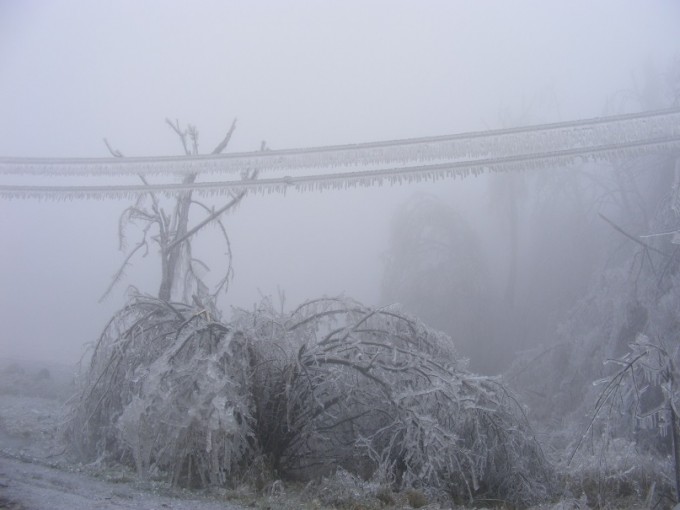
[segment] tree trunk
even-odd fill
[[[192,192],[188,191],[178,199],[177,212],[177,223],[174,235],[162,249],[162,277],[159,292],[159,299],[166,301],[171,301],[176,278],[180,272],[179,267],[181,263],[181,251],[184,243],[174,243],[174,241],[182,238],[186,235],[188,228],[189,213],[191,204]],[[186,184],[190,184],[194,182],[196,178],[196,174],[190,174],[182,181]]]
[[[669,408],[671,424],[672,441],[674,462],[674,479],[676,495],[676,503],[680,503],[680,439],[678,431],[678,421],[672,403],[670,403]],[[672,399],[672,395],[668,398]]]

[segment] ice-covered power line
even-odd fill
[[[77,176],[85,180],[96,177],[115,177],[129,175],[174,175],[197,174],[200,178],[190,184],[175,183],[130,185],[90,184],[56,186],[52,185],[0,184],[0,195],[4,198],[43,198],[62,199],[121,198],[148,192],[172,193],[193,190],[206,194],[220,194],[236,190],[251,190],[263,193],[284,192],[292,187],[300,191],[375,185],[407,181],[432,180],[469,175],[489,171],[507,171],[570,165],[579,159],[618,160],[661,151],[680,151],[680,107],[664,110],[499,130],[358,144],[204,156],[82,159],[72,158],[0,158],[0,176],[60,177]],[[255,180],[238,179],[238,175],[247,175],[255,170],[262,178]],[[266,171],[276,172],[278,176],[261,175]],[[215,175],[228,178],[214,179]],[[212,174],[213,180],[204,180]]]
[[[260,194],[283,193],[291,189],[298,191],[308,191],[359,187],[427,181],[476,175],[487,172],[519,171],[532,169],[561,167],[584,161],[615,161],[665,151],[680,151],[680,135],[639,142],[606,145],[584,149],[580,148],[534,154],[467,161],[353,171],[247,180],[230,180],[184,183],[117,185],[46,186],[0,185],[0,197],[21,199],[42,198],[69,200],[110,198],[114,199],[131,198],[148,192],[170,194],[190,190],[205,195],[221,195],[232,192],[253,191]]]

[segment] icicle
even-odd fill
[[[451,177],[477,175],[486,172],[513,171],[570,165],[578,161],[615,161],[643,154],[680,149],[680,134],[653,139],[649,138],[585,147],[570,147],[558,150],[545,150],[544,146],[536,153],[522,153],[468,160],[444,161],[438,158],[436,163],[407,166],[408,160],[398,160],[402,166],[337,172],[325,174],[299,175],[246,181],[238,180],[150,185],[28,186],[0,185],[0,197],[12,199],[40,198],[69,199],[133,198],[143,193],[160,192],[168,196],[184,191],[193,190],[201,193],[222,195],[230,190],[254,190],[260,193],[283,193],[292,184],[296,191],[304,192],[313,189],[348,189],[360,186],[380,185],[385,181],[392,185]],[[457,143],[456,151],[475,144],[477,155],[495,145],[480,135],[472,135],[464,144]],[[416,147],[402,147],[400,154],[405,157],[425,159],[425,154],[437,144],[433,142]],[[200,168],[201,161],[184,158],[163,158],[164,165],[176,160],[193,172]],[[391,161],[394,147],[369,150],[371,158]],[[527,145],[514,133],[510,133],[513,138],[512,151],[525,150]],[[346,149],[340,169],[348,169],[348,158],[352,159],[352,150]],[[157,161],[144,161],[141,168],[158,170]],[[543,142],[548,135],[557,140],[555,136],[544,132],[534,137]],[[665,134],[668,126],[678,132],[673,122],[664,122]],[[592,127],[581,130],[591,136]],[[320,155],[316,154],[314,161],[324,162]],[[283,156],[268,161],[286,161]],[[304,160],[302,152],[295,160]],[[104,169],[110,168],[111,163],[105,163]],[[0,167],[8,161],[0,159]]]
[[[672,138],[680,135],[680,108],[669,110],[499,130],[446,136],[288,150],[185,157],[119,158],[94,159],[88,158],[43,159],[39,158],[0,158],[0,174],[45,175],[100,175],[113,176],[142,174],[146,175],[227,174],[239,174],[245,169],[263,171],[291,171],[308,168],[346,168],[385,165],[424,163],[442,160],[450,162],[495,158],[529,153],[550,152],[599,146],[642,142],[667,137]]]

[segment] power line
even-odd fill
[[[182,183],[120,185],[51,186],[0,185],[0,197],[21,199],[42,198],[65,200],[116,198],[130,198],[145,193],[158,193],[173,194],[190,190],[206,195],[219,195],[236,192],[285,193],[289,190],[304,191],[347,188],[461,177],[488,172],[519,171],[534,169],[560,167],[587,161],[617,161],[645,155],[673,151],[680,152],[680,134],[653,139],[597,146],[475,160],[353,171],[247,180],[235,180]]]
[[[197,156],[102,158],[0,158],[0,175],[9,175],[88,176],[219,174],[276,171],[296,173],[309,168],[326,169],[406,166],[410,164],[432,162],[441,163],[505,157],[624,143],[636,143],[641,141],[680,135],[680,107],[662,110],[505,129],[447,135],[342,145]]]

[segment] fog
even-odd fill
[[[586,118],[602,115],[617,96],[641,84],[648,69],[663,71],[680,51],[680,4],[674,1],[353,2],[267,2],[65,1],[45,2],[0,0],[0,156],[37,157],[108,157],[104,137],[127,156],[182,154],[179,140],[164,122],[167,117],[198,126],[201,152],[209,152],[223,138],[234,116],[239,121],[227,152],[258,150],[263,140],[274,149],[363,142],[483,130],[521,124]],[[508,255],[489,177],[334,191],[249,196],[224,218],[233,250],[234,279],[219,304],[227,314],[231,306],[250,308],[264,296],[285,293],[287,307],[318,296],[345,294],[372,306],[384,306],[383,277],[394,215],[414,196],[434,196],[453,208],[479,238],[489,285],[503,292]],[[137,259],[124,280],[103,303],[98,302],[125,256],[118,248],[118,215],[130,202],[4,200],[0,202],[0,357],[74,362],[124,301],[129,284],[154,295],[160,278],[156,253]],[[538,295],[520,295],[540,287],[530,272],[533,260],[520,260],[518,299],[542,301]],[[195,247],[217,272],[224,249],[208,232]],[[527,345],[505,345],[507,356]],[[575,225],[561,225],[563,236],[571,233]]]

